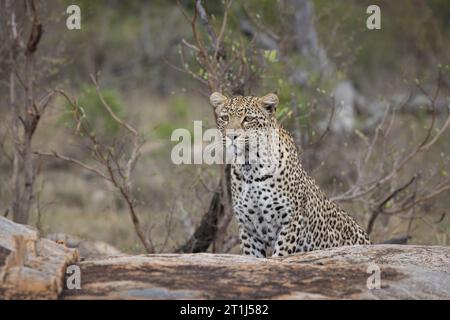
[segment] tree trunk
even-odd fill
[[[222,189],[220,184],[211,200],[208,211],[203,216],[199,225],[196,229],[194,233],[187,241],[187,242],[177,249],[176,252],[183,253],[190,253],[205,252],[209,247],[216,237],[218,228],[217,223],[220,215],[221,217],[223,212],[222,195]]]

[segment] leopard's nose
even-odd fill
[[[236,140],[239,136],[239,133],[237,132],[227,132],[226,134],[227,138],[228,138],[232,141]]]

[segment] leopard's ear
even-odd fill
[[[220,93],[219,92],[215,92],[210,95],[210,103],[214,108],[216,111],[216,112],[220,110],[226,103],[228,100],[228,98]]]
[[[273,93],[270,93],[258,99],[261,108],[266,111],[269,115],[273,115],[279,102],[277,95]]]

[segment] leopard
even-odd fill
[[[227,96],[219,92],[214,92],[209,96],[210,103],[214,109],[217,127],[220,134],[227,159],[227,163],[230,167],[231,203],[238,226],[241,252],[245,255],[260,258],[288,256],[295,253],[326,249],[335,247],[355,245],[370,245],[371,241],[362,227],[349,214],[328,198],[315,181],[303,168],[297,147],[292,136],[279,122],[276,115],[279,99],[275,93],[270,93],[263,96]],[[249,157],[252,149],[255,157]],[[241,161],[237,161],[239,155]]]

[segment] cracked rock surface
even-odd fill
[[[282,258],[261,259],[236,255],[203,253],[199,254],[161,254],[132,256],[124,255],[99,258],[81,261],[77,250],[47,239],[41,239],[33,229],[0,217],[0,299],[195,299],[450,299],[450,247],[440,246],[390,245],[351,246],[297,254]],[[66,267],[76,263],[80,269],[81,289],[67,289]]]

